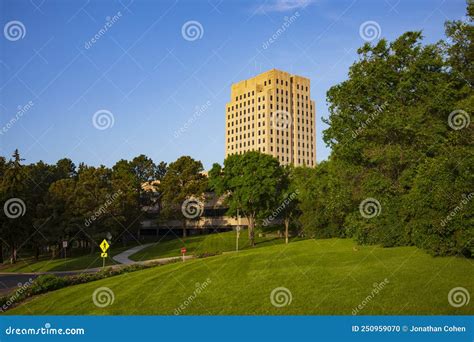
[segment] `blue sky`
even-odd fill
[[[0,38],[0,155],[8,156],[18,147],[27,163],[43,160],[52,164],[62,157],[68,157],[77,163],[111,166],[120,159],[130,159],[143,152],[157,162],[162,160],[170,162],[182,155],[189,155],[202,161],[207,170],[215,162],[222,163],[224,156],[224,135],[225,105],[230,99],[230,84],[273,68],[280,69],[310,78],[312,83],[312,98],[316,101],[317,129],[317,161],[325,160],[330,152],[322,140],[323,123],[320,118],[327,117],[326,90],[347,78],[348,67],[357,59],[356,50],[365,42],[359,31],[364,22],[375,22],[376,35],[391,40],[408,30],[422,30],[427,43],[443,39],[445,19],[461,19],[465,14],[465,2],[461,0],[413,0],[345,1],[315,0],[222,1],[80,0],[0,0],[0,23],[3,34]],[[291,24],[264,50],[263,45],[293,16]],[[187,22],[191,28],[183,34],[183,27]]]

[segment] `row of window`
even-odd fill
[[[255,128],[254,123],[251,124],[245,125],[243,125],[235,128],[235,133],[253,129]],[[297,130],[298,132],[302,132],[311,133],[311,139],[313,139],[313,128],[309,129],[307,126],[305,130],[305,128],[300,126],[297,126]],[[288,134],[288,130],[283,130],[277,129],[276,131],[276,135],[280,135],[280,131],[282,136],[286,134],[287,138],[289,136]],[[230,136],[234,134],[234,129],[232,128],[227,130],[227,135]],[[265,122],[263,120],[262,122],[258,122],[258,127],[265,126]],[[264,136],[265,134],[265,130],[260,131],[259,129],[258,131],[258,135],[261,135],[261,131]],[[274,136],[273,135],[273,129],[270,129],[270,135]],[[235,126],[233,121],[231,125],[228,124],[228,127],[233,126],[231,127]],[[300,139],[300,133],[298,133],[298,139]],[[304,133],[302,137],[305,137]]]
[[[310,106],[306,103],[305,105],[304,103],[300,105],[300,104],[299,100],[298,102],[297,100],[296,105],[299,115],[299,108],[305,108],[308,110],[310,107],[312,111],[312,105]],[[283,110],[289,111],[288,103],[287,99],[286,102],[285,102],[287,106],[280,106],[277,102],[276,106],[276,110],[282,109]],[[263,104],[257,106],[258,110],[265,109],[265,104]],[[232,112],[233,115],[234,108],[234,106],[231,107],[228,107],[228,113]],[[255,111],[255,107],[251,106],[248,110],[249,113]],[[235,106],[235,109],[242,108],[242,104]],[[273,107],[273,103],[270,103],[270,107],[269,107],[272,111]],[[243,113],[246,114],[246,108],[244,103],[244,106]],[[242,111],[240,111],[240,114],[242,114]],[[236,113],[238,113],[237,110]]]
[[[232,112],[232,113],[227,115],[227,120],[229,120],[234,119],[234,115],[235,113],[235,118],[245,115],[250,114],[250,112],[254,113],[254,108],[252,108],[252,111],[248,110],[248,113],[245,108],[243,111]],[[298,108],[297,113],[297,118],[299,118],[300,114],[305,115],[307,117],[311,116],[309,111],[300,111]],[[261,116],[265,117],[265,112],[261,113],[258,113],[259,120]],[[286,113],[287,111],[288,113],[288,107],[283,107],[282,106],[282,110],[285,110],[284,108],[286,108]],[[275,110],[279,110],[279,106],[277,105]],[[269,116],[272,117],[273,113],[272,111]],[[253,121],[254,117],[252,114],[252,119]],[[244,117],[244,123],[245,121],[245,116]],[[264,109],[264,108],[265,107],[261,108]],[[270,105],[272,108],[271,104]],[[312,119],[311,122],[312,124]]]

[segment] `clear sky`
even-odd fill
[[[121,0],[0,0],[0,99],[0,155],[9,156],[16,147],[28,163],[43,160],[52,164],[62,157],[69,157],[76,163],[111,166],[119,159],[130,159],[142,153],[156,161],[173,161],[182,155],[189,155],[202,161],[207,170],[215,162],[223,163],[225,104],[230,100],[230,84],[274,68],[311,78],[311,97],[316,101],[317,129],[317,161],[325,160],[330,152],[322,140],[323,123],[320,118],[327,117],[326,90],[347,78],[348,67],[357,59],[356,51],[365,41],[379,36],[392,40],[407,30],[422,30],[427,43],[443,38],[445,19],[461,19],[465,14],[465,0],[371,0],[314,0],[223,1],[219,0],[183,1]],[[360,29],[365,22],[371,22],[366,31]]]

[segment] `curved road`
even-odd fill
[[[58,276],[65,276],[84,273],[91,273],[96,272],[102,269],[101,267],[88,269],[71,271],[53,272],[21,273],[0,272],[0,297],[13,291],[26,282],[30,282],[39,276],[45,274],[52,274]],[[159,263],[164,264],[175,259],[180,259],[183,257],[170,257],[150,260],[142,261],[134,261],[128,258],[133,254],[153,244],[145,244],[143,245],[137,246],[127,250],[113,257],[114,260],[120,265],[108,266],[110,268],[116,267],[121,265],[142,264]],[[190,255],[185,257],[186,260],[194,257]]]

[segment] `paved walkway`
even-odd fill
[[[148,243],[150,244],[146,244],[134,247],[114,256],[113,258],[117,263],[128,265],[136,263],[136,262],[128,258],[132,255],[143,249],[144,249],[154,244],[155,243]]]

